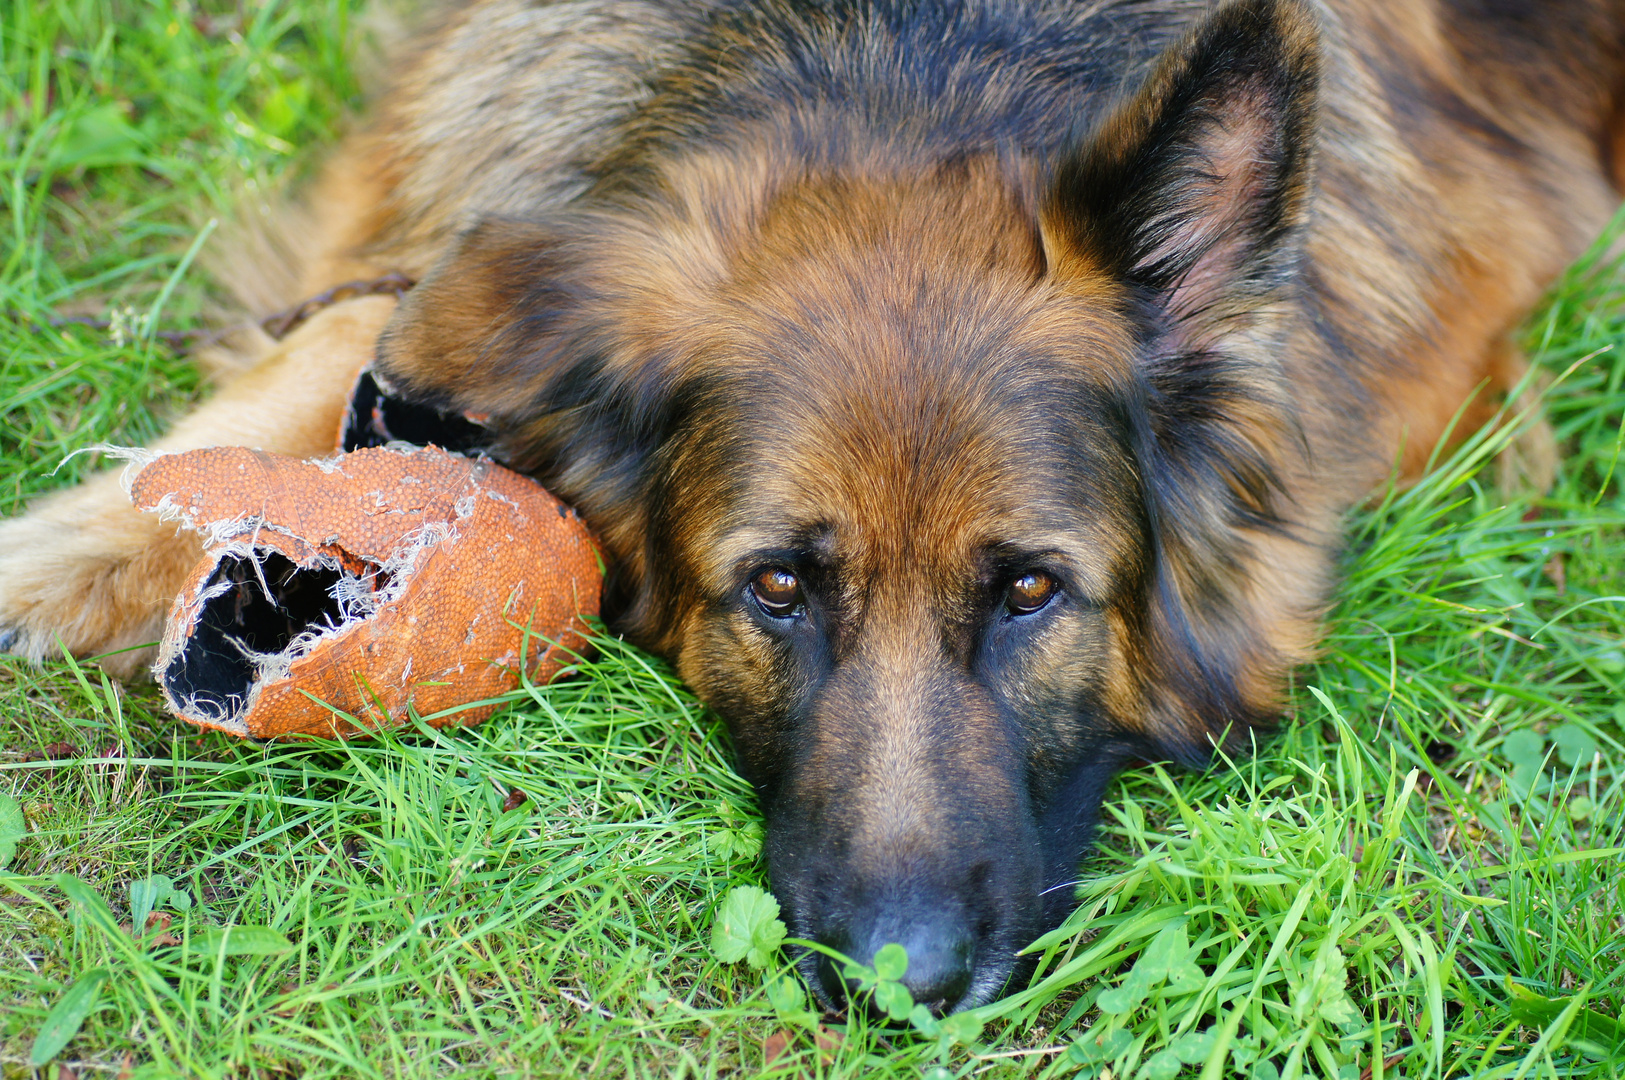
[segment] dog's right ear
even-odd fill
[[[411,290],[379,339],[374,370],[390,393],[422,407],[486,417],[498,434],[535,417],[542,399],[564,370],[581,362],[580,350],[573,347],[580,334],[589,287],[581,274],[571,238],[561,226],[491,216],[465,232],[425,278]]]
[[[491,438],[476,444],[513,469],[528,473],[583,514],[604,544],[612,572],[606,587],[605,615],[650,607],[651,576],[646,573],[650,491],[660,486],[661,449],[684,399],[675,356],[683,356],[685,324],[678,314],[698,308],[693,296],[715,270],[711,263],[671,257],[659,235],[615,215],[577,209],[570,218],[542,223],[490,217],[466,232],[405,301],[379,339],[373,371],[383,393],[409,406],[477,419]]]
[[[668,229],[613,210],[576,207],[550,221],[488,216],[464,233],[406,298],[379,339],[373,371],[385,392],[418,406],[475,418],[492,432],[486,448],[510,467],[535,474],[560,495],[586,511],[585,494],[602,497],[625,485],[668,428],[669,413],[678,400],[679,370],[708,291],[721,273],[706,244],[692,243],[693,228],[681,220]]]
[[[1319,73],[1318,27],[1302,0],[1223,0],[1166,52],[1144,83],[1059,164],[1040,224],[1048,266],[1058,282],[1111,280],[1138,341],[1129,408],[1153,549],[1141,672],[1148,712],[1164,753],[1190,761],[1206,759],[1209,738],[1233,739],[1277,707],[1268,694],[1301,655],[1320,582],[1257,565],[1256,539],[1292,532],[1283,515],[1279,462],[1302,452],[1289,382],[1280,367],[1281,345],[1298,317],[1299,267],[1312,196]]]

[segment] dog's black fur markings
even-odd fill
[[[612,566],[604,605],[617,631],[673,660],[681,676],[725,717],[768,822],[768,868],[791,930],[867,961],[888,940],[910,949],[909,989],[939,1011],[987,1002],[1022,972],[1016,953],[1070,911],[1073,881],[1110,776],[1133,757],[1205,763],[1217,742],[1238,750],[1280,710],[1289,671],[1313,656],[1346,513],[1392,475],[1414,479],[1458,415],[1457,438],[1487,422],[1526,369],[1510,332],[1617,207],[1625,128],[1625,0],[948,0],[553,0],[472,0],[448,9],[317,186],[320,250],[302,270],[308,291],[396,271],[418,281],[378,340],[375,397],[353,418],[355,439],[386,439],[441,424],[540,479],[594,526]],[[152,596],[175,593],[188,562],[172,537],[109,515],[110,487],[2,527],[9,544],[73,551],[48,579],[0,551],[0,639],[36,657],[60,640],[86,656],[154,638]],[[254,414],[286,419],[285,453],[326,453],[343,406],[293,376],[266,375]],[[235,432],[229,392],[204,405],[193,431]],[[338,352],[357,349],[360,304],[328,318]],[[840,972],[808,956],[803,967],[832,1004],[845,996]]]

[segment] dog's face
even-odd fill
[[[1260,2],[1228,7],[1171,54],[1145,88],[1059,163],[991,151],[925,163],[877,158],[850,169],[798,170],[790,152],[733,148],[672,163],[659,189],[542,223],[484,222],[412,296],[380,346],[379,376],[407,398],[490,417],[505,456],[577,504],[600,531],[615,563],[608,603],[620,630],[675,659],[680,672],[727,720],[767,819],[769,870],[792,932],[864,961],[890,941],[909,950],[908,988],[939,1011],[991,1000],[1017,969],[1017,951],[1063,916],[1105,781],[1130,756],[1204,757],[1212,742],[1261,717],[1290,650],[1261,618],[1289,624],[1295,613],[1260,611],[1247,531],[1275,526],[1273,457],[1291,433],[1270,352],[1288,331],[1290,278],[1305,205],[1314,84],[1313,39],[1294,8]],[[832,1002],[844,989],[836,967],[811,955],[805,967]]]
[[[650,627],[680,627],[670,647],[685,678],[732,722],[740,764],[768,815],[771,876],[793,932],[863,959],[891,940],[908,948],[915,996],[940,1007],[989,997],[1006,981],[1014,954],[1043,927],[1045,889],[1071,880],[1078,847],[1064,819],[1079,804],[1049,805],[1081,767],[1102,781],[1121,752],[1110,700],[1127,676],[1127,627],[1144,589],[1147,528],[1124,392],[1134,346],[1117,321],[1086,314],[1121,303],[1102,278],[1092,304],[1041,277],[1041,240],[989,177],[963,174],[907,184],[816,184],[779,196],[702,349],[715,381],[672,448],[649,567],[668,606],[643,616]],[[1064,884],[1048,895],[1058,911],[1072,898]],[[685,504],[687,492],[706,493],[700,514]]]

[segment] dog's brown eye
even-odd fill
[[[1007,609],[1013,614],[1020,615],[1032,614],[1044,606],[1053,598],[1059,587],[1055,579],[1046,573],[1030,572],[1016,579],[1009,588],[1006,600]]]
[[[796,576],[785,569],[774,568],[762,571],[752,581],[750,587],[753,596],[758,603],[769,615],[779,618],[792,616],[803,601],[802,591]]]

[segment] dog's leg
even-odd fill
[[[69,651],[80,656],[123,650],[103,663],[113,673],[127,676],[152,660],[153,649],[136,647],[157,641],[167,609],[202,553],[198,540],[152,515],[135,512],[119,483],[119,470],[110,470],[81,485],[40,499],[25,516],[0,523],[0,650],[38,660],[58,652],[58,638]],[[246,445],[297,456],[330,455],[349,389],[395,305],[393,297],[356,299],[325,310],[294,332],[254,368],[235,379],[153,445],[155,450],[176,451],[215,445]]]

